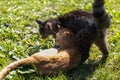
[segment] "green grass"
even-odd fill
[[[40,49],[43,49],[52,47],[53,43],[52,38],[45,39],[41,39],[41,37],[39,33],[38,32],[38,26],[35,21],[37,19],[45,20],[47,19],[56,17],[72,10],[81,9],[91,11],[91,3],[94,1],[88,0],[0,0],[0,70],[10,63],[17,59],[25,58],[27,56],[32,54]],[[105,3],[106,8],[112,19],[112,24],[108,31],[108,39],[109,51],[110,53],[108,58],[106,64],[96,64],[95,62],[99,60],[101,56],[101,53],[95,45],[92,46],[90,53],[90,57],[88,61],[87,60],[85,64],[79,66],[78,68],[71,71],[67,73],[65,72],[61,72],[57,75],[51,76],[44,76],[39,74],[33,73],[31,72],[33,71],[28,70],[28,74],[26,71],[24,74],[17,70],[18,71],[13,71],[6,77],[11,79],[9,80],[120,80],[120,29],[120,0],[106,0],[106,5]]]

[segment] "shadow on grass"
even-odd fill
[[[95,60],[90,60],[86,62],[87,63],[82,64],[78,67],[75,69],[68,71],[67,74],[68,80],[87,80],[87,78],[92,76],[96,69],[98,69],[100,67],[104,67],[105,63],[103,63],[100,61],[96,62]]]

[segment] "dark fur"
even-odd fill
[[[89,56],[89,51],[91,46],[94,41],[95,43],[99,48],[103,54],[103,57],[101,57],[105,60],[107,58],[108,54],[108,49],[106,45],[106,31],[107,29],[110,25],[110,18],[106,12],[104,6],[104,0],[94,0],[93,7],[93,11],[92,13],[86,12],[88,11],[78,10],[72,11],[67,13],[62,16],[57,17],[59,18],[50,19],[44,22],[40,21],[41,20],[36,20],[36,22],[40,25],[39,28],[40,32],[43,37],[47,37],[50,34],[55,34],[61,26],[62,27],[68,28],[72,30],[76,36],[76,40],[78,44],[79,50],[80,48],[80,52],[82,55],[82,61],[84,62]]]

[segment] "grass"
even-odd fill
[[[53,42],[52,38],[45,39],[41,39],[41,37],[39,33],[38,32],[38,26],[35,21],[37,19],[45,20],[47,19],[56,17],[72,10],[81,9],[91,11],[91,3],[94,1],[88,0],[8,0],[0,0],[0,70],[10,63],[17,59],[25,58],[26,57],[36,52],[40,49],[43,49],[52,47],[53,43]],[[101,53],[95,45],[92,46],[90,53],[90,57],[86,63],[79,66],[78,68],[66,73],[67,72],[61,72],[57,75],[51,76],[45,76],[38,74],[34,73],[30,70],[24,71],[24,70],[20,72],[19,70],[13,71],[5,78],[9,78],[9,80],[60,80],[120,80],[119,78],[120,74],[120,37],[120,9],[120,0],[106,0],[106,5],[105,3],[106,8],[112,19],[112,24],[108,31],[108,39],[109,51],[110,53],[108,58],[106,64],[97,64],[94,62],[98,61],[101,56]]]

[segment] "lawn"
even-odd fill
[[[0,70],[10,63],[16,60],[18,60],[26,57],[42,49],[44,49],[52,47],[54,42],[52,37],[50,37],[46,39],[41,39],[41,36],[38,31],[38,26],[36,22],[35,21],[36,19],[45,20],[47,19],[56,17],[72,10],[81,9],[89,11],[93,10],[92,9],[91,5],[93,1],[94,0],[0,0]],[[81,65],[76,69],[72,70],[68,72],[61,72],[60,71],[58,75],[50,76],[46,76],[38,74],[34,72],[35,68],[33,65],[28,65],[20,68],[11,72],[6,78],[8,80],[120,80],[120,7],[120,0],[106,0],[106,4],[105,5],[106,9],[110,16],[112,20],[112,24],[111,26],[108,30],[107,37],[108,35],[109,56],[106,63],[104,64],[97,64],[96,62],[100,60],[101,54],[101,53],[98,48],[94,45],[92,47],[90,51],[90,57],[85,63]]]

